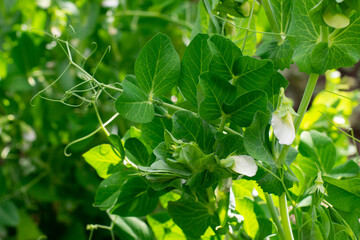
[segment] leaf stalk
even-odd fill
[[[274,205],[272,198],[269,193],[264,193],[265,195],[267,206],[270,212],[272,218],[274,222],[277,229],[277,230],[280,240],[287,240],[285,237],[285,233],[283,228],[279,220],[278,215],[278,214]]]
[[[281,222],[285,235],[285,239],[289,240],[293,240],[294,239],[293,234],[291,229],[291,225],[289,217],[288,207],[287,206],[287,202],[286,193],[284,192],[279,198],[279,204],[280,210]]]

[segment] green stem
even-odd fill
[[[281,223],[284,230],[286,240],[292,240],[294,239],[293,234],[291,229],[291,225],[289,217],[288,209],[287,204],[286,193],[284,192],[279,198],[279,205],[280,209]]]
[[[308,107],[315,88],[319,75],[314,73],[313,73],[311,74],[310,74],[308,82],[306,86],[305,91],[303,96],[297,113],[298,113],[298,116],[296,117],[294,122],[295,132],[297,132]]]
[[[224,129],[226,132],[231,133],[237,135],[244,136],[242,134],[226,126],[225,125]]]
[[[223,113],[222,114],[221,120],[219,128],[219,132],[223,132],[224,131],[225,123],[226,125],[227,115]]]
[[[309,75],[309,79],[304,92],[298,111],[298,116],[295,118],[294,123],[295,133],[297,132],[308,107],[313,93],[319,76],[318,74],[313,73]],[[286,156],[290,148],[290,145],[284,145],[277,161],[278,165],[279,166],[283,166],[282,165],[285,161]]]
[[[190,111],[184,108],[179,107],[175,105],[164,102],[160,102],[159,104],[161,107],[161,105],[174,110],[183,111]],[[195,113],[194,113],[194,114],[198,115]]]
[[[262,0],[262,4],[264,8],[269,24],[273,32],[277,33],[281,33],[281,29],[279,29],[279,26],[276,20],[274,12],[270,3],[270,0]],[[276,39],[278,43],[282,43],[283,41],[281,35],[277,35],[279,36],[275,36]]]
[[[326,26],[321,26],[320,29],[320,41],[323,42],[327,43],[329,40],[329,28]]]
[[[213,188],[211,186],[207,188],[206,191],[209,203],[210,203],[214,210],[216,209],[215,207],[216,199]]]
[[[169,17],[171,16],[166,15],[156,12],[147,11],[133,10],[123,10],[125,11],[121,11],[115,15],[118,16],[130,16],[149,17],[163,19],[163,20],[174,23],[185,28],[189,30],[192,30],[193,26],[189,23],[180,19]]]
[[[280,240],[287,240],[285,237],[285,233],[283,228],[279,220],[277,212],[273,202],[272,197],[267,193],[263,193],[265,194],[266,202],[272,218],[276,226],[277,230]]]
[[[105,127],[106,126],[104,126],[99,113],[95,102],[92,102],[93,106],[94,106],[95,112],[101,127],[106,135],[109,136],[110,136],[110,134]]]
[[[221,29],[218,22],[215,18],[216,17],[213,17],[217,15],[213,15],[211,11],[211,7],[209,1],[207,0],[203,0],[203,2],[207,11],[210,16],[212,22],[218,34],[219,33],[221,32]]]
[[[220,226],[223,227],[226,225],[228,217],[229,203],[230,195],[230,191],[231,185],[229,185],[229,181],[233,181],[232,180],[231,178],[225,178],[220,181],[218,187],[218,191],[216,192],[217,210],[218,215],[220,220]]]
[[[247,28],[248,30],[250,27],[253,15],[255,5],[256,1],[253,1],[253,2],[250,14],[248,23]],[[246,30],[245,31],[245,35],[243,41],[242,47],[241,49],[243,53],[245,48],[247,38],[248,36],[248,32],[250,31]]]

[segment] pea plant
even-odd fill
[[[123,239],[348,239],[359,239],[360,193],[359,166],[356,157],[339,149],[329,130],[341,133],[347,145],[358,140],[332,122],[325,109],[322,113],[328,128],[312,126],[302,129],[301,124],[308,109],[318,78],[328,70],[352,66],[360,60],[360,5],[358,0],[263,0],[260,5],[255,1],[237,0],[199,1],[198,24],[181,59],[168,36],[158,33],[144,45],[135,63],[134,75],[128,75],[120,83],[104,84],[97,80],[95,72],[90,74],[73,61],[72,53],[78,53],[68,42],[55,38],[66,53],[70,61],[68,67],[74,67],[84,77],[81,85],[88,84],[92,93],[91,100],[81,96],[78,84],[64,95],[63,102],[73,95],[95,107],[100,126],[91,136],[102,129],[109,141],[89,150],[83,156],[103,180],[97,190],[94,206],[106,212],[111,220],[111,226],[88,224],[92,239],[95,228],[109,229],[114,239],[114,231]],[[292,109],[292,100],[286,97],[285,91],[289,83],[280,70],[287,68],[293,63],[309,76],[298,110]],[[102,93],[108,94],[116,109],[116,114],[104,123],[97,109],[97,101]],[[106,128],[118,115],[134,124],[124,135],[111,134]],[[265,16],[272,32],[257,31],[256,19]],[[251,39],[256,33],[268,36],[256,47],[256,39]],[[336,92],[327,92],[341,98],[346,97]],[[262,10],[264,15],[255,15]]]

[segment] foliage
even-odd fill
[[[101,181],[88,169],[84,169],[83,161],[75,165],[77,182],[96,198],[93,205],[103,212],[95,211],[94,215],[101,216],[100,224],[89,224],[90,239],[100,232],[95,229],[107,229],[112,239],[154,239],[264,239],[276,235],[276,239],[359,239],[359,188],[360,167],[351,143],[358,140],[341,129],[349,125],[337,126],[335,120],[341,118],[346,122],[358,100],[357,91],[339,92],[333,69],[350,66],[359,61],[359,9],[354,1],[331,3],[328,8],[323,5],[331,1],[296,0],[292,1],[264,0],[260,5],[254,0],[218,0],[180,3],[169,0],[123,3],[116,8],[109,8],[106,16],[112,16],[107,23],[95,19],[107,7],[91,2],[58,2],[59,6],[27,4],[38,12],[73,9],[75,37],[64,40],[41,31],[22,32],[11,54],[14,62],[16,70],[9,65],[1,87],[6,90],[5,100],[20,98],[19,89],[10,77],[23,69],[21,81],[25,75],[29,84],[46,76],[42,71],[36,69],[42,59],[46,36],[55,45],[53,58],[63,66],[53,74],[59,77],[52,83],[43,87],[31,100],[38,104],[29,123],[18,121],[22,141],[34,143],[34,131],[30,126],[41,128],[46,124],[35,116],[54,117],[48,123],[63,123],[61,118],[55,119],[61,112],[50,102],[39,101],[38,97],[76,107],[82,112],[91,105],[94,117],[82,116],[83,122],[69,116],[76,133],[90,128],[96,130],[87,135],[69,143],[70,135],[54,137],[58,130],[49,128],[41,138],[47,144],[49,137],[67,145],[64,152],[83,153],[83,158],[95,170]],[[17,227],[17,237],[20,238],[24,221],[38,238],[41,233],[27,211],[18,209],[12,198],[17,192],[10,196],[0,189],[0,233],[9,234],[6,228]],[[297,113],[292,108],[283,91],[289,84],[280,71],[294,63],[310,76]],[[38,183],[46,176],[51,184],[58,171],[39,160],[27,176],[37,172],[41,174],[21,187],[19,193],[31,193],[47,202],[56,201],[62,206],[64,200],[58,194],[41,196],[44,186]],[[276,133],[284,130],[281,124],[274,124],[274,113],[288,124],[297,136],[293,142],[282,144]],[[144,38],[137,41],[143,46],[136,59],[126,55],[126,43],[135,39],[137,28],[143,28]],[[91,34],[111,45],[113,50],[105,48],[102,54],[87,48]],[[319,76],[325,73],[327,79],[325,91],[317,95],[310,109],[306,112]],[[17,151],[18,146],[11,145],[13,127],[8,129],[4,123],[6,154]],[[157,33],[163,22],[183,27],[184,31],[168,29],[170,37],[162,33]],[[11,176],[12,168],[8,164],[5,170],[0,171],[0,186],[10,187],[4,177]],[[100,131],[106,136],[91,143],[92,149],[86,144],[77,144]],[[77,8],[87,9],[93,18],[84,26]],[[60,146],[55,150],[44,148],[42,154],[58,157]],[[334,26],[334,18],[338,19],[339,14],[350,22]],[[114,26],[122,23],[126,36],[125,41]],[[11,121],[11,109],[4,108],[5,116],[3,122]],[[19,58],[25,47],[32,51],[28,57]],[[16,8],[6,2],[5,14]],[[259,47],[252,43],[264,35],[264,39]],[[59,50],[63,50],[63,59],[56,59]],[[271,32],[256,31],[266,28],[269,24]],[[53,110],[50,115],[43,112],[42,108]],[[88,200],[80,207],[91,208]],[[66,24],[55,26],[62,32]],[[151,17],[150,25],[141,19]],[[195,10],[187,14],[184,7]],[[186,45],[181,42],[179,35],[187,41]],[[80,239],[85,237],[80,226]],[[119,69],[118,64],[131,65]],[[96,24],[102,24],[104,28],[97,28]],[[66,77],[71,81],[59,81]],[[346,134],[334,134],[339,130]]]

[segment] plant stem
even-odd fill
[[[223,132],[224,131],[225,123],[226,125],[227,115],[223,113],[222,114],[221,120],[219,128],[219,132]]]
[[[92,102],[93,106],[94,106],[95,112],[96,114],[101,127],[106,135],[109,136],[110,136],[110,134],[105,127],[106,126],[104,126],[99,113],[95,102]]]
[[[280,209],[281,223],[284,230],[286,240],[292,240],[294,239],[293,234],[291,229],[291,225],[289,217],[288,209],[287,204],[286,193],[284,192],[279,198],[279,205]]]
[[[287,240],[285,237],[285,233],[283,228],[279,220],[277,212],[273,202],[272,197],[267,193],[263,193],[265,194],[266,202],[272,218],[277,228],[277,230],[280,240]]]
[[[118,16],[131,16],[148,17],[157,18],[165,20],[169,22],[171,22],[188,29],[188,30],[192,30],[193,26],[189,23],[180,19],[169,17],[171,16],[166,15],[156,12],[147,11],[135,10],[123,10],[125,11],[121,11],[115,15]]]
[[[184,108],[179,107],[175,105],[164,102],[162,102],[158,105],[162,105],[168,108],[180,111],[190,111]],[[194,113],[194,114],[198,115],[195,113]]]
[[[320,41],[323,42],[327,43],[329,40],[329,28],[326,26],[321,26],[320,29]]]
[[[203,2],[207,11],[210,16],[212,22],[217,32],[218,33],[222,32],[221,31],[218,21],[213,17],[217,15],[213,15],[211,11],[211,7],[209,1],[207,0],[203,0]]]
[[[243,53],[245,48],[247,38],[248,36],[248,32],[249,32],[248,30],[250,27],[253,15],[255,5],[256,1],[253,1],[253,2],[249,18],[247,28],[247,30],[245,30],[245,35],[243,41],[242,47],[241,49]]]
[[[319,76],[318,74],[311,73],[313,74],[310,74],[309,79],[304,92],[298,111],[298,116],[295,118],[294,123],[295,133],[298,131],[299,127],[308,107],[313,93]],[[284,145],[277,161],[278,165],[279,166],[283,166],[282,165],[285,161],[286,156],[290,148],[290,145]]]
[[[276,20],[274,12],[270,3],[270,0],[262,0],[262,5],[264,8],[269,24],[273,32],[277,33],[281,33],[281,29],[279,29],[279,26]],[[275,36],[275,37],[278,43],[282,43],[284,41],[280,35]]]
[[[294,122],[295,132],[297,132],[308,107],[315,88],[319,75],[314,73],[313,73],[311,74],[310,74],[308,82],[306,86],[305,91],[303,96],[297,113],[298,113],[298,116],[296,117]]]

